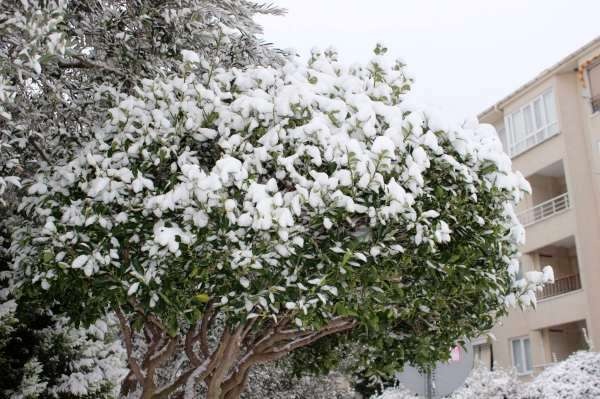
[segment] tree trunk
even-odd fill
[[[336,317],[319,330],[301,330],[290,324],[293,315],[284,315],[275,323],[270,320],[257,321],[253,319],[239,324],[234,328],[225,326],[216,348],[209,348],[207,335],[214,316],[209,305],[202,320],[195,326],[191,326],[185,336],[170,337],[159,319],[147,316],[143,337],[135,333],[131,327],[132,319],[126,317],[120,308],[116,309],[127,353],[130,372],[122,384],[121,391],[124,395],[141,386],[140,399],[166,399],[180,397],[182,389],[188,384],[205,383],[207,391],[207,399],[238,399],[245,389],[251,368],[255,365],[281,359],[297,348],[308,346],[323,337],[350,330],[357,324],[352,318]],[[157,386],[155,380],[156,371],[167,364],[174,353],[186,353],[188,368],[181,371],[173,381],[161,387]],[[135,355],[134,346],[134,338],[144,338],[146,343],[143,359],[138,360]],[[136,310],[136,304],[132,304]]]

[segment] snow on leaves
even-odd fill
[[[404,99],[410,84],[401,63],[390,64],[379,55],[367,66],[346,67],[335,60],[335,54],[315,51],[305,67],[292,59],[279,68],[220,69],[197,75],[192,64],[207,62],[196,53],[182,53],[186,66],[181,75],[142,80],[135,96],[123,95],[119,104],[108,112],[106,121],[96,127],[94,140],[74,158],[34,177],[29,183],[26,207],[33,209],[42,226],[40,242],[65,255],[61,261],[85,278],[102,282],[101,295],[107,295],[106,285],[151,306],[175,306],[187,315],[198,289],[220,302],[222,310],[241,316],[275,317],[282,311],[298,311],[300,325],[310,320],[310,311],[318,310],[320,317],[330,317],[337,302],[358,303],[361,289],[354,289],[362,269],[381,273],[402,258],[438,254],[464,238],[465,226],[495,236],[502,244],[494,255],[501,274],[513,266],[523,234],[512,207],[529,188],[520,174],[514,172],[493,130],[477,125],[440,130],[442,123]],[[52,286],[64,273],[60,262],[39,265],[22,257],[19,262],[27,263],[38,280]],[[524,290],[532,294],[545,279],[530,284],[490,288],[488,294],[500,303],[510,289],[518,299]],[[398,270],[369,283],[369,290],[383,299]],[[443,261],[427,262],[421,265],[444,271]],[[487,198],[490,204],[481,205],[478,198]],[[414,303],[415,312],[426,305]]]

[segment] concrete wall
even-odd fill
[[[556,89],[559,120],[562,127],[563,135],[569,139],[565,141],[565,169],[572,202],[576,216],[576,236],[578,256],[583,289],[585,290],[588,304],[600,304],[600,244],[600,216],[599,212],[600,190],[598,177],[594,165],[600,162],[598,148],[593,139],[594,135],[600,137],[600,131],[595,132],[589,131],[589,104],[586,109],[582,103],[581,93],[582,87],[575,72],[557,76]],[[600,342],[600,306],[589,306],[589,321],[588,326],[591,336],[595,342]]]
[[[482,122],[500,126],[505,115],[516,110],[551,87],[554,91],[560,133],[513,158],[513,168],[520,171],[530,182],[534,190],[532,195],[526,197],[518,207],[518,213],[568,190],[571,209],[526,227],[527,243],[521,248],[522,254],[521,264],[524,271],[536,269],[548,263],[555,267],[556,278],[580,271],[582,289],[558,296],[547,298],[538,303],[537,310],[513,311],[492,330],[497,340],[493,343],[494,356],[499,366],[512,367],[510,339],[523,336],[530,337],[534,367],[540,372],[545,364],[552,362],[552,353],[556,353],[559,358],[564,358],[572,351],[585,347],[580,326],[585,325],[592,340],[600,347],[600,268],[600,112],[592,114],[585,81],[581,81],[576,71],[578,66],[600,53],[600,44],[576,60],[570,61],[556,72],[537,81],[487,114]],[[559,161],[563,164],[564,179],[539,175],[541,170]],[[567,238],[574,239],[576,246],[559,247],[551,245],[560,241],[564,244]]]

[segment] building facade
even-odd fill
[[[515,367],[518,374],[526,378],[540,372],[550,364],[562,360],[575,351],[587,348],[593,342],[597,351],[600,346],[600,37],[565,58],[510,95],[479,115],[480,122],[495,125],[505,150],[512,158],[514,170],[520,170],[532,186],[532,193],[519,204],[517,211],[520,219],[526,229],[526,243],[521,249],[521,273],[551,265],[555,274],[555,283],[546,287],[538,296],[537,310],[521,311],[516,309],[500,321],[491,332],[495,339],[479,339],[475,341],[475,355],[483,362],[492,362],[501,367]]]

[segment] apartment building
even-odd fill
[[[495,340],[478,338],[475,342],[475,356],[484,362],[494,361],[499,367],[515,367],[518,374],[526,378],[540,372],[551,363],[562,360],[575,351],[588,347],[589,339],[595,344],[595,350],[600,349],[600,36],[545,71],[479,115],[480,122],[495,125],[505,150],[512,158],[514,169],[522,172],[532,186],[532,193],[519,204],[518,215],[526,229],[527,243],[522,247],[521,273],[550,265],[554,268],[555,282],[539,293],[537,309],[524,311],[515,310],[501,320],[492,331]]]

